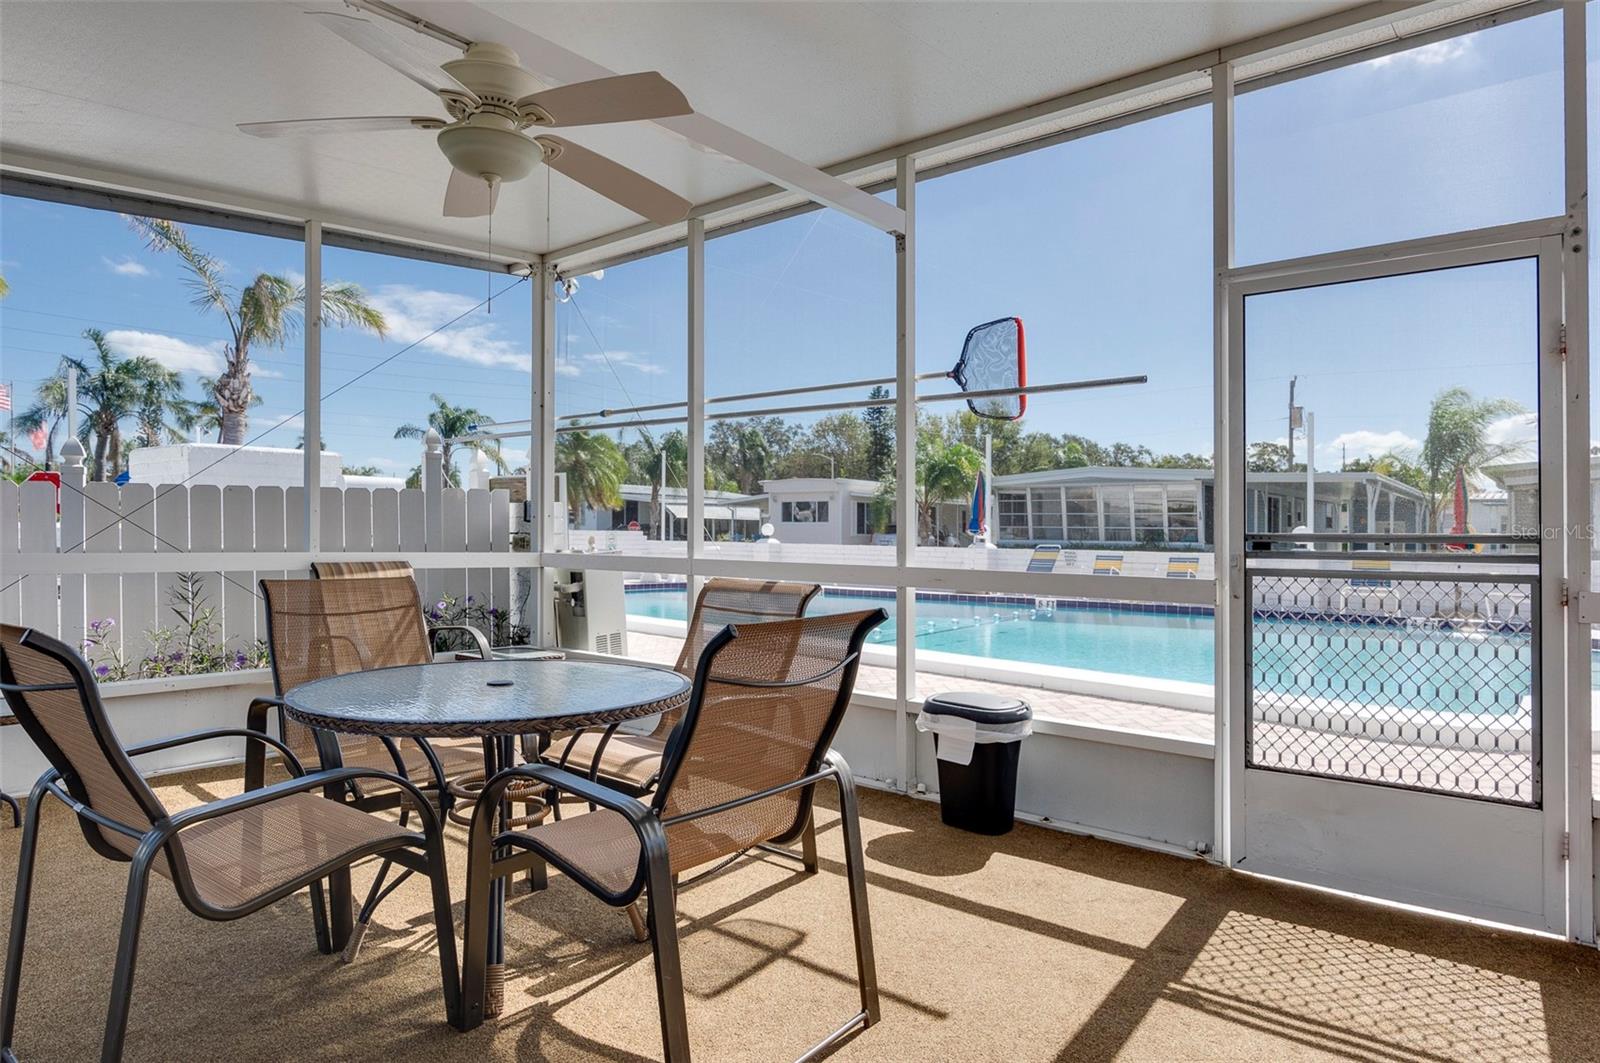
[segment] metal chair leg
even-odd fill
[[[649,931],[639,903],[636,899],[628,905],[625,909],[635,941],[641,943],[649,941]]]
[[[121,1059],[132,994],[138,945],[147,892],[150,863],[159,853],[159,849],[146,849],[142,844],[130,866],[121,932],[101,1054],[102,1063],[116,1063]]]
[[[829,760],[835,771],[839,794],[847,879],[850,893],[851,911],[858,970],[858,980],[865,1025],[869,1026],[879,1021],[880,1009],[867,896],[864,853],[855,785],[848,766],[837,754],[829,753]]]
[[[447,1022],[459,1028],[462,1024],[461,1006],[462,994],[452,906],[443,843],[443,825],[441,820],[437,830],[429,837],[427,849],[428,867],[436,926],[443,992],[445,1000]]]
[[[809,811],[801,839],[802,845],[802,864],[806,874],[816,874],[819,868],[815,824],[815,809],[814,804]]]
[[[309,888],[314,928],[318,951],[325,955],[333,953],[326,898],[323,882],[319,880],[312,883]]]
[[[3,989],[0,993],[0,1053],[11,1059],[16,1012],[20,991],[20,978],[31,898],[31,888],[39,827],[41,799],[45,789],[36,785],[30,798],[18,862],[11,931],[5,960]]]
[[[679,953],[675,911],[675,886],[670,871],[663,835],[660,850],[650,854],[648,861],[648,932],[652,944],[665,1059],[667,1063],[689,1063],[690,1057],[684,990]]]
[[[7,806],[10,810],[14,828],[20,827],[22,821],[21,810],[17,801],[8,794],[0,793],[0,802]]]
[[[360,909],[350,935],[341,954],[342,963],[353,963],[358,955],[366,932],[378,904],[385,895],[384,884],[393,862],[386,858],[380,864],[378,870]],[[398,824],[403,828],[407,826],[411,809],[402,804]],[[395,883],[403,880],[404,876]]]

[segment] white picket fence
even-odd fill
[[[267,633],[258,579],[309,576],[305,488],[85,483],[82,457],[75,454],[63,461],[59,519],[56,487],[48,482],[0,483],[0,621],[31,626],[78,647],[94,621],[112,620],[106,643],[133,662],[151,653],[151,631],[180,624],[170,607],[180,573],[199,572],[206,603],[216,611],[219,632],[230,651],[247,650]],[[515,601],[509,492],[439,487],[437,452],[424,454],[424,489],[321,488],[318,558],[400,557],[414,564],[425,603],[449,596],[520,615],[523,603]]]

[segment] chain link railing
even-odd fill
[[[1340,553],[1259,553],[1249,555],[1247,585],[1250,603],[1248,763],[1252,768],[1278,770],[1531,806],[1540,804],[1538,583],[1533,556],[1504,554],[1488,572],[1489,555]]]

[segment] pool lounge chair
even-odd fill
[[[1184,578],[1191,579],[1198,578],[1199,572],[1200,559],[1198,555],[1173,555],[1168,558],[1166,578]]]
[[[1027,563],[1026,569],[1027,573],[1046,573],[1053,572],[1062,552],[1062,547],[1058,545],[1038,545],[1034,549]]]
[[[1097,575],[1122,575],[1124,555],[1120,554],[1099,554],[1095,555],[1092,574]]]

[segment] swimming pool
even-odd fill
[[[1531,682],[1531,644],[1526,634],[1438,635],[1397,628],[1297,620],[1262,620],[1254,661],[1259,683],[1283,694],[1313,693],[1355,704],[1413,704],[1457,711],[1498,714],[1516,712]],[[1042,664],[1131,676],[1207,684],[1214,682],[1212,617],[1098,608],[1040,611],[1024,606],[981,602],[918,600],[916,646],[923,649],[1012,662]],[[626,611],[635,616],[685,620],[686,595],[680,590],[647,590],[626,594]],[[866,595],[824,593],[811,601],[811,613],[836,613],[883,606],[893,612],[893,599]],[[871,643],[893,645],[897,637],[893,618],[868,636]],[[1596,685],[1600,689],[1600,661],[1594,661]]]

